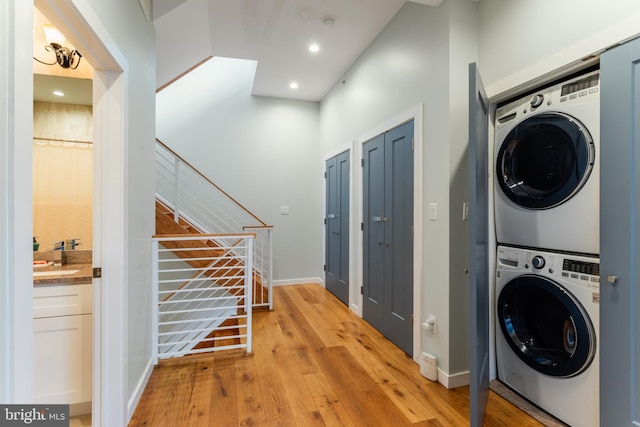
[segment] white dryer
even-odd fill
[[[498,378],[504,383],[530,401],[569,425],[576,427],[597,427],[599,423],[599,359],[598,342],[599,320],[599,259],[594,257],[571,255],[499,246],[497,254],[496,293],[496,355]]]
[[[499,107],[496,112],[495,135],[495,208],[496,236],[499,244],[503,244],[599,255],[599,71],[592,72],[543,89]]]

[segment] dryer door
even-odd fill
[[[496,174],[501,189],[513,202],[528,209],[546,209],[559,205],[568,200],[579,191],[588,178],[593,166],[595,154],[593,139],[586,128],[576,119],[566,114],[556,112],[533,115],[515,126],[502,142],[496,161]]]
[[[524,363],[539,372],[556,377],[570,377],[580,374],[589,366],[595,355],[596,344],[594,328],[583,307],[565,288],[553,281],[537,275],[522,275],[508,282],[499,295],[497,307],[498,322],[504,336],[510,347]]]

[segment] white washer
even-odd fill
[[[496,355],[498,378],[530,401],[569,425],[576,427],[597,427],[599,423],[599,359],[598,342],[599,320],[599,258],[499,246],[497,254],[496,293]]]
[[[495,209],[496,235],[498,243],[503,244],[599,255],[599,71],[593,71],[580,76],[535,92],[498,108],[496,112],[495,135]]]

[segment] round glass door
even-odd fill
[[[500,188],[514,203],[529,209],[548,209],[561,204],[568,200],[580,190],[588,178],[594,162],[595,151],[592,137],[580,122],[567,114],[559,113],[542,113],[530,117],[515,126],[503,141],[496,160],[496,171]]]
[[[499,296],[497,308],[498,322],[505,338],[510,347],[524,363],[539,372],[556,377],[570,377],[580,374],[589,366],[595,355],[596,342],[594,329],[591,322],[580,303],[560,285],[544,277],[533,275],[523,275],[512,280],[504,287]]]

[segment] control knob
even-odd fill
[[[535,255],[532,260],[532,264],[534,268],[539,269],[543,268],[545,264],[545,260],[542,256],[538,255]]]
[[[537,94],[532,98],[530,102],[531,108],[536,108],[543,104],[544,99],[544,95],[542,94]]]

